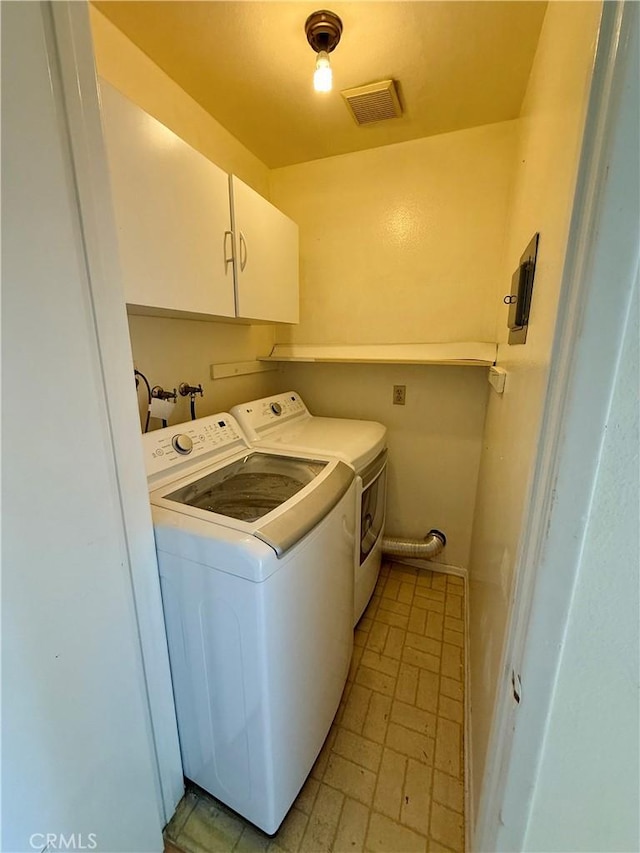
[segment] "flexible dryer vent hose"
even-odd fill
[[[406,557],[429,560],[440,554],[446,544],[446,539],[445,534],[438,530],[431,529],[424,540],[405,539],[396,537],[383,537],[382,544],[382,553],[387,556]]]

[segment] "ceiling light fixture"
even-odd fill
[[[343,28],[341,19],[333,12],[325,10],[320,10],[310,14],[305,23],[305,32],[309,43],[313,49],[318,54],[314,74],[314,89],[319,92],[327,92],[332,90],[332,73],[329,55],[339,43]]]

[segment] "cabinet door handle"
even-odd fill
[[[233,251],[233,232],[228,230],[224,232],[223,248],[225,265],[225,275],[229,264],[233,264],[234,260]],[[230,254],[228,254],[227,249],[227,244],[228,238],[231,238],[230,242],[231,250]]]
[[[240,249],[240,268],[243,272],[247,264],[248,254],[247,247],[245,238],[242,232],[239,233]]]

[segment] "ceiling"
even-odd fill
[[[231,133],[271,168],[516,118],[519,113],[546,8],[546,2],[475,0],[470,2],[447,0],[360,0],[356,2],[331,1],[329,8],[341,17],[344,28],[340,44],[331,55],[334,78],[333,93],[315,93],[312,84],[315,54],[305,39],[304,24],[308,14],[322,7],[322,3],[272,0],[214,0],[207,2],[188,0],[95,0],[94,5]],[[340,90],[389,78],[396,80],[404,112],[403,117],[358,128],[340,95]]]

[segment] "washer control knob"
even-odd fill
[[[273,402],[270,406],[271,410],[276,416],[280,416],[282,412],[282,406],[277,402]]]
[[[185,434],[177,434],[172,439],[172,445],[179,454],[186,455],[192,451],[193,443],[191,438]]]

